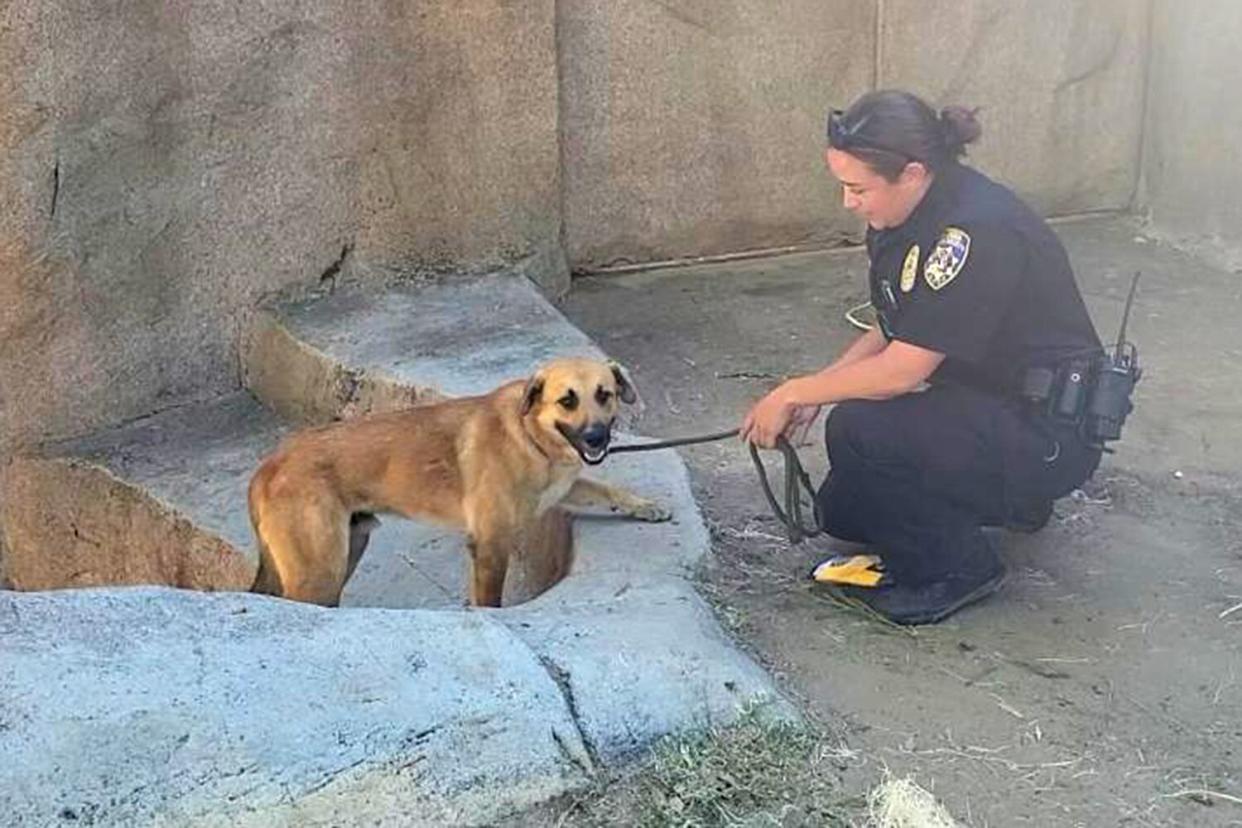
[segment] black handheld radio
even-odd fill
[[[1055,366],[1037,366],[1028,369],[1023,376],[1021,394],[1028,404],[1056,422],[1074,424],[1088,445],[1107,451],[1104,443],[1118,440],[1126,418],[1133,408],[1131,394],[1142,373],[1138,363],[1137,347],[1126,339],[1127,324],[1140,274],[1136,272],[1126,302],[1116,343],[1111,351],[1077,352]]]
[[[1102,446],[1104,442],[1119,440],[1126,417],[1134,409],[1130,397],[1142,374],[1135,345],[1126,340],[1127,325],[1140,275],[1137,271],[1132,281],[1124,310],[1116,343],[1111,354],[1105,353],[1096,361],[1091,392],[1086,406],[1083,426],[1087,440]]]

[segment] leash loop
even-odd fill
[[[797,545],[807,539],[823,532],[823,522],[821,510],[812,481],[802,466],[795,450],[785,437],[777,438],[776,448],[783,454],[785,475],[784,484],[785,506],[781,507],[771,487],[766,470],[759,455],[758,448],[752,443],[749,448],[763,492],[773,513],[786,529],[791,545]],[[803,515],[803,491],[807,494],[812,504],[812,523],[808,524]]]

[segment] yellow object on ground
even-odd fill
[[[816,581],[824,583],[843,584],[866,587],[876,587],[883,576],[883,563],[877,555],[858,554],[837,556],[820,563],[811,574]]]

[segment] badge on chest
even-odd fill
[[[909,248],[904,260],[900,276],[900,288],[903,293],[909,293],[913,288],[915,284],[917,276],[920,253],[919,245],[915,244]]]
[[[964,230],[954,227],[947,227],[928,257],[924,270],[924,279],[931,289],[937,291],[945,287],[960,273],[966,262],[970,250],[971,238]]]

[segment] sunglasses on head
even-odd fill
[[[847,151],[851,149],[864,149],[884,152],[910,160],[916,160],[907,154],[890,148],[859,135],[859,133],[871,118],[870,113],[851,125],[846,124],[844,111],[835,108],[828,113],[826,134],[829,146],[838,150]]]

